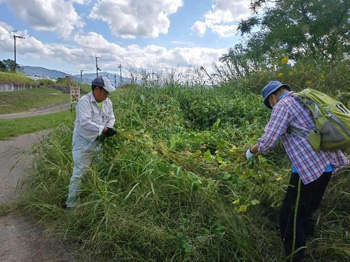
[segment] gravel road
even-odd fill
[[[32,219],[14,214],[11,214],[0,217],[0,262],[32,262],[75,261],[61,241],[49,235],[45,229]],[[0,140],[0,204],[9,203],[17,200],[21,192],[16,189],[18,183],[27,173],[28,167],[32,165],[33,158],[28,152],[36,142],[37,143],[41,138],[50,132],[46,130],[37,133],[21,136],[8,140]]]

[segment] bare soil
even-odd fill
[[[42,225],[30,218],[13,213],[0,217],[0,262],[35,262],[58,261],[76,261],[70,253],[68,248],[60,240],[55,237]],[[17,186],[22,178],[28,173],[28,169],[33,163],[33,158],[30,154],[30,150],[41,138],[49,133],[49,129],[37,133],[21,136],[8,140],[0,140],[0,204],[10,204],[18,200],[21,193]]]

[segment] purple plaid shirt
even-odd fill
[[[258,141],[258,151],[264,153],[277,144],[279,136],[280,138],[281,136],[282,142],[289,157],[299,172],[299,176],[305,185],[314,181],[321,176],[326,167],[331,163],[336,168],[347,165],[348,164],[348,160],[341,151],[332,152],[328,151],[314,151],[306,139],[296,134],[289,131],[288,127],[292,125],[306,132],[314,128],[315,126],[310,110],[305,106],[293,97],[293,92],[288,92],[273,108],[270,119],[265,129],[265,133]]]

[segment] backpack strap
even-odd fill
[[[293,97],[302,104],[306,106],[311,112],[314,122],[320,117],[320,112],[318,104],[311,100],[304,98],[300,97],[296,94],[292,94]],[[290,125],[288,128],[289,131],[298,135],[306,139],[308,138],[309,134],[305,132],[303,132],[300,128]],[[313,113],[309,106],[314,106],[314,111]]]
[[[324,114],[329,118],[330,118],[339,125],[348,136],[350,136],[350,132],[342,122],[336,117],[333,114],[329,113]]]
[[[314,119],[317,119],[319,116],[319,108],[318,104],[311,100],[303,97],[298,96],[296,93],[293,93],[292,96],[300,103],[306,106],[310,109],[311,113],[314,117]],[[314,105],[315,109],[315,110],[314,114],[309,107],[309,105]]]
[[[316,121],[319,117],[319,111],[320,113],[319,107],[317,103],[311,100],[307,99],[301,99],[302,103],[303,103],[308,106],[309,105],[315,106],[314,107],[315,109],[313,113],[311,110],[314,120]]]
[[[288,128],[288,130],[292,133],[294,133],[302,137],[307,139],[308,138],[308,134],[302,131],[300,131],[302,130],[294,126],[290,125]]]

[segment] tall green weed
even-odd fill
[[[73,166],[71,151],[72,124],[60,126],[37,150],[38,157],[24,204],[25,209],[47,221],[58,232],[81,247],[84,261],[283,261],[282,245],[278,231],[278,211],[286,189],[291,165],[280,145],[268,154],[246,161],[244,157],[246,146],[255,143],[262,133],[270,112],[263,105],[257,86],[251,86],[256,79],[260,79],[259,85],[267,82],[274,73],[270,71],[266,75],[259,72],[241,81],[236,80],[219,87],[209,88],[203,86],[185,87],[172,83],[167,86],[146,88],[133,86],[119,89],[112,94],[116,123],[117,135],[103,141],[103,161],[92,165],[86,175],[80,195],[81,203],[75,210],[68,212],[60,207],[67,196],[67,189]],[[349,169],[344,169],[331,183],[327,192],[314,239],[309,242],[308,257],[312,261],[330,261],[347,259],[350,242],[349,208],[345,204],[349,197],[347,190]],[[301,81],[298,76],[283,79],[293,85]],[[330,245],[325,245],[332,237],[338,239]]]

